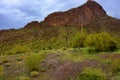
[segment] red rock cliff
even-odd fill
[[[80,26],[82,23],[83,25],[91,23],[93,21],[98,18],[106,15],[106,13],[102,7],[102,6],[97,3],[94,1],[88,1],[83,5],[79,7],[75,8],[74,8],[65,12],[56,12],[51,14],[47,16],[43,22],[44,23],[46,23],[54,26],[65,25],[65,24],[69,25]]]

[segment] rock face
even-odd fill
[[[47,24],[55,26],[64,25],[69,25],[80,26],[81,24],[84,25],[88,24],[95,20],[95,19],[99,19],[98,18],[106,15],[106,13],[102,7],[102,6],[97,3],[94,1],[90,1],[92,0],[86,2],[86,3],[79,7],[71,9],[65,12],[56,12],[49,15],[45,19],[43,22]]]
[[[29,28],[35,26],[41,26],[42,24],[46,25],[47,24],[53,26],[67,25],[71,25],[76,26],[85,25],[90,23],[94,21],[94,20],[99,18],[103,16],[106,16],[106,12],[104,10],[101,5],[100,6],[97,2],[90,0],[88,0],[86,3],[81,6],[80,6],[76,8],[74,8],[64,12],[56,12],[49,15],[45,18],[45,20],[39,23],[38,21],[34,21],[30,23],[28,23],[25,27]]]
[[[35,27],[39,27],[40,25],[38,21],[33,21],[24,26],[27,28]]]
[[[63,25],[63,26],[67,25],[79,27],[82,25],[85,27],[90,26],[87,28],[91,28],[87,31],[96,31],[100,29],[104,29],[110,31],[115,32],[117,31],[118,33],[120,29],[119,24],[120,26],[120,19],[116,19],[111,17],[107,15],[105,11],[102,7],[101,5],[100,5],[96,2],[92,0],[88,0],[86,3],[81,6],[80,6],[76,8],[74,8],[64,12],[56,12],[51,14],[46,17],[44,21],[40,22],[36,21],[31,22],[26,25],[25,28],[29,28],[33,27],[31,28],[39,27],[44,28],[50,26],[48,27],[53,26],[59,26]]]

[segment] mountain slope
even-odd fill
[[[102,30],[108,31],[111,32],[119,33],[120,27],[119,28],[120,24],[120,19],[116,19],[111,17],[107,15],[105,11],[102,7],[102,6],[97,3],[98,2],[92,1],[87,1],[86,3],[81,6],[80,6],[76,8],[74,8],[64,12],[56,12],[49,15],[45,18],[45,20],[39,23],[39,22],[34,21],[26,25],[25,28],[37,26],[41,27],[41,26],[45,27],[43,26],[62,26],[60,25],[64,26],[67,25],[71,26],[75,26],[80,27],[82,25],[87,29],[91,31],[90,29],[95,32],[97,30],[101,31]]]
[[[1,30],[0,33],[0,80],[119,80],[120,78],[120,20],[118,19],[113,18],[107,15],[103,8],[99,4],[94,1],[90,0],[88,0],[88,2],[81,6],[76,8],[74,8],[64,12],[58,12],[51,14],[46,17],[44,21],[40,22],[36,21],[33,21],[24,26],[24,28],[18,29]],[[95,47],[99,48],[103,48],[106,51],[106,50],[110,50],[110,52],[99,52],[98,51]],[[87,43],[87,41],[90,41],[90,45],[94,45],[92,46],[85,46],[85,43]],[[112,52],[114,48],[115,52]],[[98,32],[103,32],[101,36],[101,33]],[[91,33],[95,33],[96,34],[91,34]]]
[[[1,30],[0,33],[0,54],[8,54],[10,53],[11,55],[11,49],[15,47],[19,44],[19,46],[24,45],[26,45],[31,48],[31,50],[35,51],[38,50],[58,48],[69,46],[70,42],[75,35],[81,31],[81,28],[79,27],[83,26],[86,31],[88,31],[88,33],[94,33],[104,31],[106,31],[120,38],[120,20],[118,19],[113,18],[107,15],[105,11],[102,7],[101,5],[94,1],[89,1],[87,2],[81,6],[76,8],[74,8],[64,12],[56,12],[51,14],[46,17],[44,21],[40,22],[36,21],[33,21],[24,26],[24,28],[19,29]]]

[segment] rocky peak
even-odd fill
[[[94,0],[89,0],[86,2],[92,1]]]
[[[40,26],[38,21],[33,21],[24,26],[25,28],[38,27]]]
[[[102,16],[105,16],[106,14],[106,13],[102,7],[101,5],[100,5],[96,2],[92,0],[88,0],[86,3],[79,7],[71,9],[67,11],[63,12],[56,12],[51,14],[47,16],[43,22],[54,26],[65,25],[69,24],[68,25],[80,26],[81,24],[85,25],[83,24],[88,24],[95,20],[96,19]]]
[[[100,17],[106,15],[106,13],[104,9],[103,9],[101,5],[96,2],[92,0],[88,0],[86,4],[82,5],[85,7],[88,7],[94,14],[96,16]]]
[[[45,18],[45,20],[39,23],[38,21],[34,21],[30,23],[28,23],[25,27],[29,28],[35,26],[33,27],[44,25],[48,24],[47,25],[55,26],[66,25],[81,26],[81,24],[84,25],[86,25],[103,16],[106,16],[106,12],[104,10],[101,5],[100,5],[96,2],[92,0],[88,0],[86,3],[81,6],[80,6],[76,8],[74,8],[64,12],[56,12],[49,15]]]

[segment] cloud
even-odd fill
[[[13,19],[15,21],[19,21],[23,20],[32,19],[33,17],[23,12],[18,9],[8,8],[3,8],[5,9],[0,9],[1,14],[6,15],[9,19]]]
[[[81,5],[87,1],[88,0],[0,0],[0,29],[3,28],[1,29],[12,28],[18,28],[22,27],[29,22],[36,20],[39,21],[44,20],[44,19],[48,14],[59,11],[65,11],[71,8],[73,8]],[[104,0],[104,2],[101,0],[95,0],[98,2],[102,5],[109,15],[120,18],[120,17],[119,13],[120,15],[119,9],[120,11],[119,5],[120,1],[118,0]]]
[[[107,13],[109,15],[113,17],[120,18],[120,12],[119,14],[120,8],[119,6],[120,0],[104,0],[104,2],[101,0],[96,0],[97,2],[101,4]]]
[[[14,7],[23,6],[25,1],[26,0],[1,0],[0,3],[1,4],[5,6],[3,7]]]

